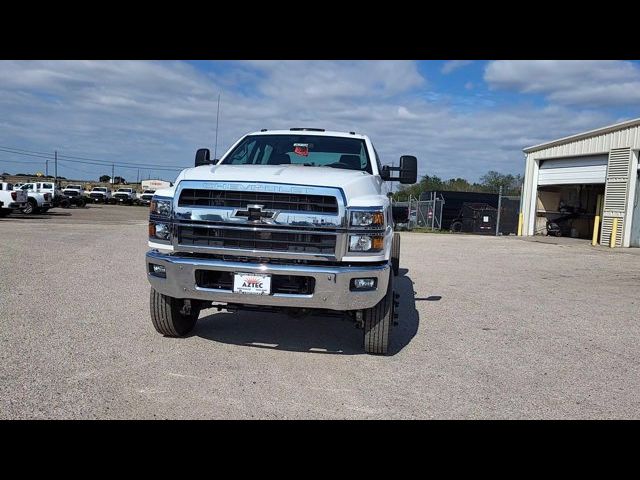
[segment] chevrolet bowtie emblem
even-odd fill
[[[273,218],[273,212],[263,212],[262,208],[265,206],[259,205],[254,204],[252,205],[247,205],[247,210],[238,210],[234,216],[243,216],[248,217],[248,221],[259,221],[263,218]]]

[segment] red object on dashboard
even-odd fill
[[[301,156],[308,156],[309,151],[308,150],[308,146],[295,146],[294,149],[294,153]]]

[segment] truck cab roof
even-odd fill
[[[308,135],[333,137],[354,138],[368,140],[368,136],[352,132],[335,131],[312,128],[304,128],[293,128],[286,130],[282,129],[278,130],[269,130],[265,129],[249,133],[247,135],[293,135],[297,134]]]

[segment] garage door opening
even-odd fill
[[[595,215],[601,215],[601,212],[597,212],[598,208],[602,209],[602,201],[606,189],[604,184],[569,184],[565,185],[542,185],[538,187],[536,224],[535,235],[548,235],[587,239],[592,239]]]

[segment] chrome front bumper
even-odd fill
[[[386,295],[390,269],[389,265],[355,267],[351,266],[340,267],[316,265],[278,265],[222,261],[171,255],[152,250],[146,253],[146,265],[147,277],[153,288],[160,293],[174,298],[195,299],[215,302],[287,307],[316,308],[343,311],[369,308],[377,304]],[[291,294],[252,295],[234,293],[230,290],[204,288],[196,286],[195,270],[207,270],[267,274],[310,276],[315,279],[315,292],[309,295]],[[377,289],[369,291],[350,291],[351,278],[377,278]],[[166,279],[149,273],[149,264],[163,265],[166,270]]]

